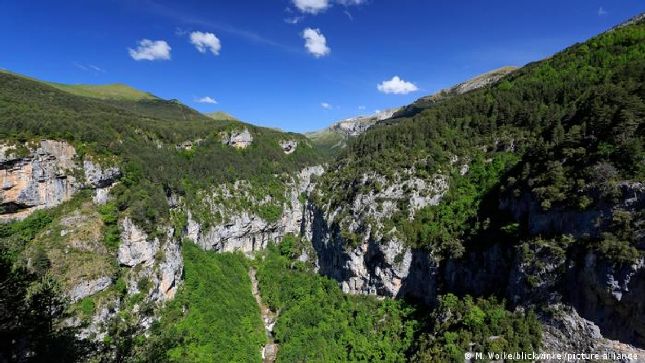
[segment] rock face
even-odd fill
[[[561,304],[555,304],[548,307],[549,313],[544,313],[539,317],[543,324],[542,352],[570,352],[585,353],[606,354],[608,358],[607,361],[618,362],[636,362],[640,359],[616,358],[613,357],[628,356],[630,355],[642,358],[645,354],[645,350],[639,349],[617,341],[604,338],[600,332],[600,329],[592,322],[581,317],[576,310]],[[583,360],[575,360],[572,362],[583,362]]]
[[[287,202],[283,206],[283,212],[276,222],[269,222],[248,211],[235,212],[225,211],[216,205],[212,205],[213,210],[220,215],[225,215],[224,220],[220,223],[206,227],[201,224],[193,218],[193,213],[187,209],[188,224],[185,235],[206,250],[213,250],[226,252],[235,251],[249,252],[264,249],[270,241],[279,241],[286,233],[293,233],[297,235],[308,228],[303,224],[307,222],[304,217],[305,205],[302,195],[310,192],[313,184],[312,176],[321,175],[324,170],[321,166],[303,169],[288,185],[287,192]]]
[[[432,256],[426,251],[411,248],[400,239],[395,229],[387,230],[384,223],[396,213],[403,213],[412,219],[416,211],[427,206],[437,205],[448,190],[448,178],[441,174],[435,174],[423,179],[416,176],[416,171],[412,169],[401,172],[390,179],[375,173],[364,174],[359,183],[352,187],[365,192],[359,192],[352,196],[353,200],[335,208],[327,204],[320,206],[310,205],[307,216],[312,220],[306,224],[312,225],[311,240],[318,257],[317,264],[320,272],[339,281],[345,292],[398,297],[407,296],[431,303],[436,295],[436,278],[438,265]],[[348,240],[348,236],[353,236],[353,240]]]
[[[524,195],[517,199],[508,198],[500,201],[500,209],[510,211],[516,220],[527,220],[528,231],[532,235],[544,234],[548,235],[555,234],[569,234],[577,238],[586,236],[596,238],[606,229],[612,221],[612,217],[621,212],[632,213],[645,210],[645,184],[637,182],[620,182],[617,187],[621,194],[620,203],[602,203],[597,207],[583,211],[559,208],[543,211],[535,199],[528,195]],[[645,234],[641,230],[641,235],[635,237],[638,243],[645,245]]]
[[[253,137],[247,128],[240,130],[234,130],[229,132],[225,132],[221,134],[221,139],[222,143],[238,149],[244,149],[251,145],[253,141]]]
[[[72,289],[68,294],[70,298],[71,302],[75,302],[84,298],[95,294],[108,288],[112,283],[111,277],[104,276],[104,277],[89,281],[84,281]]]
[[[290,154],[296,151],[298,144],[299,143],[295,140],[281,140],[279,144],[285,154]]]
[[[0,155],[0,184],[3,188],[0,192],[0,199],[3,209],[1,219],[23,218],[30,214],[33,210],[55,206],[69,199],[81,186],[79,181],[71,175],[75,165],[76,152],[73,147],[63,142],[43,140],[37,148],[24,157],[17,157],[11,154]]]
[[[126,217],[120,222],[121,234],[121,244],[118,250],[118,262],[123,266],[131,268],[127,284],[128,293],[132,294],[142,292],[151,300],[157,302],[162,302],[173,298],[180,281],[183,268],[183,262],[178,241],[173,238],[174,230],[170,229],[164,241],[160,241],[159,238],[150,239],[147,233],[134,224],[131,219]],[[140,291],[142,278],[150,283],[148,291]]]
[[[566,280],[566,286],[574,286],[578,288],[565,290],[565,299],[577,309],[581,316],[596,323],[606,337],[645,347],[645,294],[645,259],[642,258],[634,264],[620,266],[603,259],[593,252],[587,252],[567,271]]]
[[[602,336],[645,348],[645,303],[645,262],[643,258],[628,264],[612,261],[592,249],[580,246],[572,248],[567,238],[598,238],[608,229],[615,216],[632,215],[634,240],[642,247],[644,240],[642,213],[645,208],[645,195],[642,183],[626,182],[617,184],[622,196],[617,202],[606,202],[586,211],[555,209],[545,212],[528,196],[500,200],[500,210],[506,210],[525,226],[531,236],[561,236],[562,241],[527,242],[516,247],[493,243],[466,249],[465,254],[459,258],[440,258],[431,251],[412,248],[398,237],[396,229],[386,230],[383,223],[398,210],[408,212],[411,219],[417,209],[438,204],[448,188],[447,178],[440,174],[421,180],[413,170],[388,178],[375,174],[365,175],[351,186],[357,192],[341,204],[333,206],[322,193],[316,205],[310,204],[306,215],[312,228],[310,239],[316,252],[316,262],[320,273],[337,280],[344,292],[410,298],[430,305],[434,304],[437,295],[450,292],[459,295],[487,296],[492,294],[503,297],[517,307],[558,305],[571,313],[569,318],[544,320],[546,324],[554,324],[548,343],[553,347],[558,341],[570,348],[583,347],[589,351],[598,347],[624,352],[632,348],[607,340]],[[468,160],[450,162],[455,169],[451,175],[469,173]],[[557,331],[566,332],[578,330],[585,341],[581,342],[556,336]],[[326,190],[334,190],[338,185],[325,185]]]
[[[105,199],[105,189],[110,187],[120,176],[120,172],[116,167],[102,169],[100,165],[87,158],[81,163],[78,158],[74,147],[65,142],[49,140],[43,140],[37,145],[19,145],[13,148],[6,145],[0,146],[0,208],[0,221],[24,218],[37,209],[54,207],[69,199],[78,191],[83,188],[90,188],[96,190],[97,195],[101,194],[100,200]],[[21,156],[16,155],[18,148],[25,150]],[[78,178],[85,173],[85,178]]]
[[[363,133],[378,122],[390,118],[400,109],[396,108],[376,112],[375,114],[368,116],[359,116],[343,120],[334,124],[329,128],[333,131],[339,132],[348,136],[357,136]]]
[[[126,217],[121,223],[121,243],[118,250],[118,260],[121,265],[132,267],[141,264],[149,264],[153,262],[155,255],[159,248],[159,240],[155,239],[149,242],[147,234],[136,226],[130,218]]]

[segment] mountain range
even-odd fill
[[[0,78],[0,361],[103,361],[136,362],[303,361],[470,362],[478,351],[496,354],[561,353],[605,354],[606,360],[639,361],[645,356],[645,43],[645,18],[642,14],[616,28],[521,68],[503,67],[393,110],[342,120],[325,129],[304,135],[251,125],[223,112],[205,115],[175,100],[165,100],[122,84],[99,86],[49,83],[3,71]],[[553,361],[539,356],[520,361]]]

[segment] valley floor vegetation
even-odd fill
[[[184,241],[185,281],[175,299],[162,311],[160,320],[150,331],[150,337],[135,344],[126,360],[140,362],[259,362],[262,345],[267,343],[259,309],[252,295],[248,269],[256,267],[260,291],[264,303],[279,314],[273,335],[279,347],[277,362],[357,362],[361,361],[384,362],[462,362],[464,353],[472,349],[493,352],[513,352],[532,351],[539,348],[541,337],[540,325],[533,313],[512,312],[505,309],[505,303],[495,298],[460,298],[451,294],[443,296],[435,310],[409,304],[402,300],[342,294],[337,282],[316,274],[305,264],[289,257],[289,250],[273,245],[250,260],[240,253],[221,254],[201,250],[189,241]]]

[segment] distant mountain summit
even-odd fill
[[[395,117],[402,117],[411,116],[437,102],[459,95],[496,83],[502,78],[517,69],[517,67],[509,66],[505,66],[485,73],[446,89],[444,89],[432,95],[423,97],[411,104],[403,107],[384,110],[368,116],[357,116],[339,121],[324,129],[304,134],[309,138],[317,145],[332,152],[344,148],[347,144],[347,139],[351,137],[355,137],[360,135],[379,122]]]
[[[371,115],[365,116],[358,116],[341,120],[334,123],[330,126],[321,130],[304,134],[323,150],[328,150],[330,153],[334,153],[347,145],[348,138],[357,136],[363,133],[378,122],[391,118],[400,108],[395,108],[382,111],[378,111]]]
[[[228,113],[221,111],[215,111],[217,112],[207,113],[205,115],[213,119],[218,120],[234,121],[238,121],[240,120],[236,117]]]
[[[370,127],[380,121],[391,118],[400,108],[395,108],[382,111],[378,111],[372,115],[366,116],[358,116],[342,120],[335,123],[329,127],[330,130],[340,132],[345,134],[348,136],[357,136],[365,132]]]
[[[142,91],[125,84],[119,83],[103,85],[79,84],[65,84],[49,82],[44,82],[49,85],[74,95],[107,100],[137,101],[146,100],[158,100],[160,98],[146,91]]]
[[[419,99],[410,105],[401,108],[400,111],[394,116],[401,117],[410,116],[430,106],[434,103],[484,87],[495,83],[517,69],[517,67],[511,66],[505,66],[485,73],[446,89],[444,89],[432,95],[426,96]]]

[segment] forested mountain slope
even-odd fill
[[[105,96],[105,89],[56,86],[0,71],[0,361],[40,361],[56,356],[66,361],[173,362],[196,361],[379,361],[460,362],[466,352],[595,352],[644,354],[645,320],[645,214],[645,123],[645,22],[642,17],[521,69],[500,71],[436,97],[425,98],[351,139],[335,160],[302,135],[258,127],[225,117],[212,119],[180,103],[135,94],[127,97]]]
[[[447,292],[480,295],[497,294],[517,305],[545,307],[561,301],[576,307],[582,316],[595,322],[606,335],[643,346],[645,312],[639,302],[645,295],[643,274],[645,181],[645,122],[645,22],[641,18],[567,49],[547,59],[513,71],[499,83],[428,104],[408,117],[392,118],[373,127],[352,142],[322,179],[315,194],[313,245],[317,249],[321,272],[338,280],[347,292],[413,297],[434,305],[437,295]]]
[[[128,354],[135,334],[150,327],[164,303],[174,298],[183,280],[182,239],[188,236],[206,249],[250,251],[264,247],[270,239],[277,239],[288,231],[299,232],[303,209],[302,205],[311,175],[321,171],[307,169],[324,161],[304,136],[259,127],[233,120],[209,118],[177,102],[146,97],[142,99],[102,97],[87,93],[67,92],[38,81],[3,72],[0,76],[0,220],[15,222],[0,225],[0,249],[2,253],[3,289],[12,289],[16,293],[1,302],[3,359],[14,354],[43,354],[62,347],[59,339],[70,339],[68,354],[81,356],[85,353]],[[43,296],[32,302],[36,289]],[[75,337],[80,338],[80,346],[71,343]],[[16,310],[27,299],[23,309]],[[100,348],[93,345],[105,341]]]

